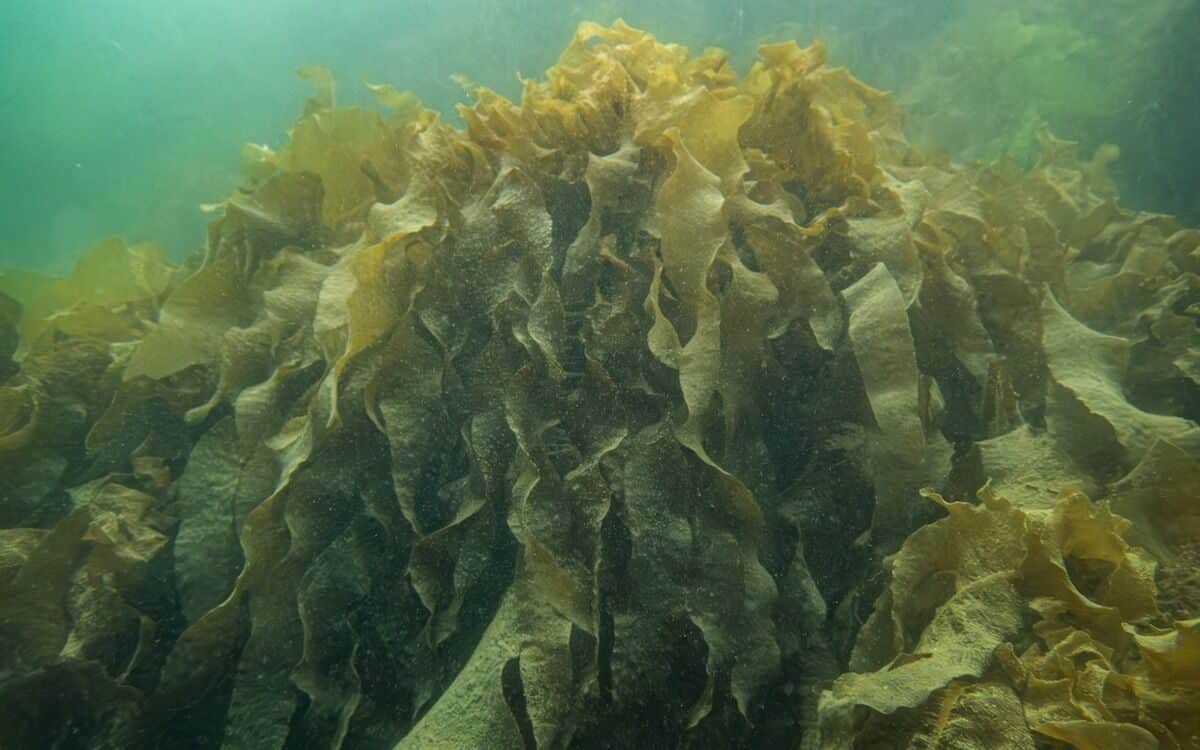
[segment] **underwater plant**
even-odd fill
[[[622,24],[584,24],[543,80],[526,80],[519,104],[478,86],[457,130],[390,85],[371,86],[383,112],[337,106],[330,72],[303,67],[316,89],[282,149],[244,149],[245,186],[217,207],[203,254],[174,268],[153,248],[108,240],[86,252],[71,279],[0,275],[0,739],[6,747],[500,748],[700,747],[1187,748],[1200,736],[1200,599],[1188,571],[1200,541],[1198,391],[1200,233],[1168,217],[1121,209],[1107,171],[1113,148],[1081,161],[1072,145],[1044,133],[1038,165],[954,164],[909,145],[893,98],[826,64],[821,45],[767,44],[742,78],[718,49],[696,55]]]

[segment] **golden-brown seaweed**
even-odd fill
[[[1048,136],[1038,165],[950,164],[908,146],[892,98],[827,65],[821,46],[768,45],[740,79],[718,49],[695,55],[622,24],[584,24],[543,80],[527,80],[519,103],[475,85],[459,131],[387,84],[370,88],[390,114],[336,106],[329,70],[301,68],[317,89],[282,149],[247,148],[244,188],[219,206],[203,254],[174,269],[153,248],[106,241],[85,253],[71,279],[4,274],[0,286],[0,468],[0,739],[14,746],[52,745],[74,731],[94,746],[350,747],[387,748],[740,746],[1010,748],[1188,747],[1198,732],[1196,587],[1186,574],[1200,547],[1196,518],[1196,235],[1169,219],[1121,209],[1104,172],[1112,150],[1081,163],[1071,145]]]

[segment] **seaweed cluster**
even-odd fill
[[[871,83],[895,92],[905,112],[907,136],[920,146],[944,150],[957,159],[1012,159],[1028,166],[1037,160],[1041,128],[1070,133],[1090,150],[1103,143],[1117,143],[1124,156],[1112,169],[1124,204],[1176,214],[1192,226],[1200,220],[1195,164],[1197,148],[1189,130],[1179,125],[1196,117],[1200,101],[1195,85],[1200,62],[1190,41],[1200,21],[1200,7],[1190,0],[1112,0],[1102,4],[1065,0],[1015,0],[1003,4],[939,2],[878,5],[814,2],[815,19],[795,24],[795,10],[780,8],[761,28],[764,41],[817,34],[831,48],[831,57]]]
[[[620,23],[583,26],[543,81],[526,80],[519,105],[477,86],[458,130],[389,85],[372,87],[385,112],[335,106],[333,78],[321,67],[301,70],[317,89],[282,150],[246,147],[244,188],[217,207],[203,255],[174,268],[154,248],[107,241],[85,253],[71,279],[4,274],[0,288],[0,739],[6,747],[449,748],[526,747],[1191,748],[1200,736],[1200,464],[1199,234],[1167,216],[1122,210],[1106,172],[1112,149],[1081,161],[1071,145],[1046,135],[1037,167],[951,164],[907,145],[893,98],[824,63],[823,48],[770,44],[740,79],[717,49],[695,56]]]

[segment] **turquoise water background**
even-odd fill
[[[402,2],[282,2],[101,0],[97,2],[16,0],[0,4],[0,134],[4,176],[0,191],[0,265],[65,271],[82,248],[107,235],[162,243],[176,259],[199,248],[207,219],[198,206],[221,199],[237,185],[237,153],[244,142],[279,144],[309,90],[293,71],[307,62],[328,65],[339,78],[339,101],[368,103],[364,82],[389,83],[415,92],[426,105],[448,113],[466,96],[451,77],[455,73],[514,97],[519,91],[516,74],[537,75],[553,62],[580,20],[608,22],[618,18],[690,47],[723,46],[743,70],[758,43],[790,36],[805,44],[817,35],[830,43],[833,61],[848,64],[862,79],[908,96],[916,138],[963,156],[995,156],[996,142],[1012,143],[1039,122],[1048,120],[1058,134],[1095,145],[1104,140],[1120,141],[1126,155],[1119,169],[1125,202],[1200,216],[1196,146],[1180,134],[1189,115],[1195,122],[1197,57],[1175,54],[1172,39],[1200,17],[1192,0],[1011,2],[933,0],[904,4],[872,0],[609,2],[410,0]],[[1130,85],[1128,98],[1085,102],[1077,89],[1106,83],[1135,56],[1148,72],[1136,70],[1150,85]],[[996,96],[973,96],[988,80],[989,55],[1015,71]],[[1056,111],[1056,90],[1038,86],[1041,73],[1065,92]],[[1072,96],[1094,112],[1072,119]],[[1103,50],[1108,38],[1123,41],[1120,49]],[[989,24],[989,13],[1008,21]]]

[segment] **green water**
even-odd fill
[[[5,180],[0,185],[0,264],[66,271],[82,248],[113,233],[132,241],[157,241],[179,259],[201,246],[206,219],[197,207],[219,200],[237,186],[236,155],[243,142],[278,144],[306,90],[292,72],[307,62],[327,65],[339,76],[341,102],[366,101],[362,82],[387,82],[415,92],[427,105],[447,113],[465,96],[451,77],[457,73],[512,97],[519,93],[515,74],[536,75],[550,65],[579,20],[626,21],[697,50],[709,45],[725,47],[744,66],[763,40],[823,38],[831,47],[834,63],[848,64],[863,80],[899,93],[908,106],[910,132],[920,142],[962,156],[1029,158],[1035,130],[1043,124],[1090,147],[1113,141],[1126,153],[1116,170],[1126,203],[1196,218],[1200,156],[1189,126],[1200,114],[1197,53],[1191,41],[1200,21],[1195,3],[1178,0],[1142,2],[1011,2],[932,0],[911,4],[809,0],[801,2],[556,2],[533,0],[502,4],[464,0],[377,3],[263,2],[17,2],[0,7],[0,97]]]

